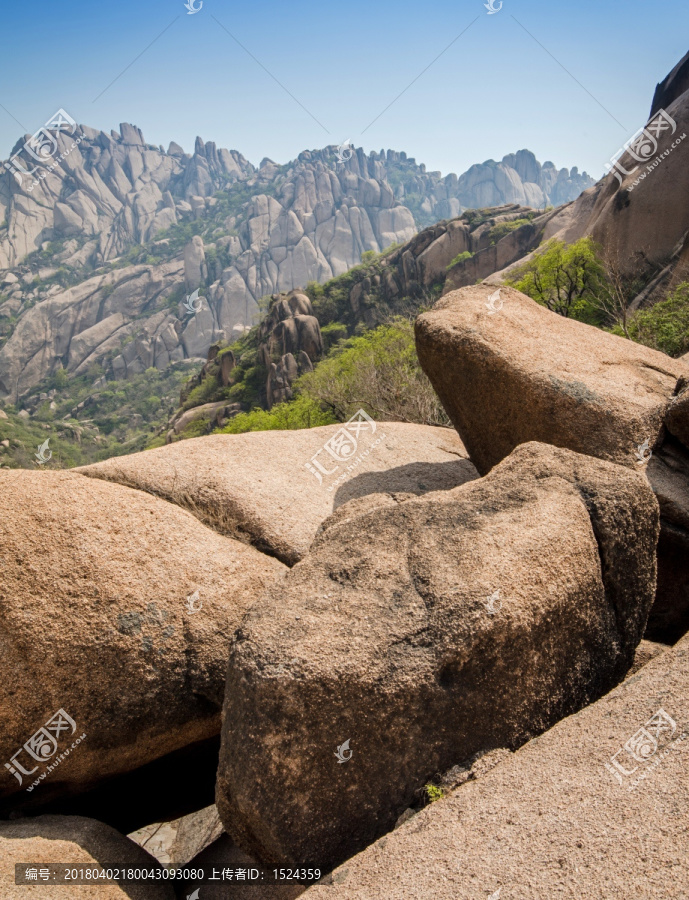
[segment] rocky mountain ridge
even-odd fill
[[[541,205],[577,193],[591,182],[588,176],[539,164],[528,150],[473,168],[460,178],[428,172],[403,153],[335,148],[305,152],[284,167],[265,159],[257,169],[240,154],[197,139],[193,155],[172,142],[168,150],[145,143],[139,128],[125,124],[109,135],[81,125],[82,142],[33,184],[6,171],[0,177],[0,395],[15,401],[61,367],[71,374],[102,364],[115,377],[203,355],[215,340],[235,338],[259,320],[262,297],[340,275],[359,263],[362,255],[410,240],[421,221],[461,210],[464,205],[491,196]],[[193,308],[185,307],[182,298],[200,288],[204,296]],[[56,148],[67,152],[71,135],[59,131],[54,136]],[[28,166],[20,141],[12,156]]]

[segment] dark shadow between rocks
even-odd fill
[[[96,819],[113,827],[125,835],[151,823],[168,821],[182,817],[214,803],[216,772],[221,738],[217,736],[176,751],[127,773],[118,776],[78,794],[41,802],[40,794],[17,813],[16,808],[16,796],[6,798],[0,806],[0,817],[14,819],[45,814],[80,816]]]
[[[649,616],[645,638],[667,644],[675,644],[689,629],[689,450],[678,440],[671,435],[667,435],[661,448],[653,453],[647,467],[646,474],[659,503],[661,527],[657,551],[658,571],[656,598]]]
[[[433,491],[450,490],[478,477],[478,473],[470,460],[461,458],[449,462],[435,463],[412,463],[382,471],[364,472],[344,482],[335,492],[334,510],[351,500],[374,494],[382,494],[407,493],[419,496]]]

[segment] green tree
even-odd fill
[[[601,308],[601,301],[610,291],[605,269],[599,255],[599,249],[591,238],[585,237],[568,246],[562,241],[552,240],[527,263],[514,271],[506,283],[529,296],[552,311],[564,317],[573,318],[593,324],[601,324],[605,314]]]

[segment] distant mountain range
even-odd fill
[[[213,340],[236,337],[259,319],[261,298],[340,275],[361,261],[361,254],[408,241],[422,226],[459,215],[464,209],[513,203],[539,208],[569,201],[595,182],[585,173],[542,165],[526,150],[475,166],[459,177],[430,172],[403,153],[392,151],[368,154],[351,146],[304,152],[286,166],[264,159],[257,169],[241,155],[197,138],[193,155],[172,142],[167,150],[146,143],[140,130],[129,123],[108,134],[69,121],[58,128],[47,127],[27,146],[27,138],[17,143],[0,181],[0,395],[14,401],[60,368],[79,375],[98,362],[106,373],[122,377],[190,358],[204,357]],[[198,288],[205,303],[192,316],[182,300]]]

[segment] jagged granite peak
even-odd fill
[[[55,136],[58,149],[68,155],[33,186],[29,177],[19,184],[6,168],[0,177],[0,229],[0,270],[13,267],[47,241],[86,235],[99,237],[98,257],[101,263],[115,258],[133,245],[148,242],[159,232],[180,221],[189,211],[187,202],[192,196],[208,197],[226,184],[249,177],[255,169],[238,151],[217,150],[214,143],[205,144],[198,138],[194,156],[187,156],[178,145],[171,145],[168,154],[156,146],[146,144],[139,128],[123,122],[119,132],[111,131],[110,135],[85,126],[78,126],[83,138],[78,147],[70,149],[72,136],[62,131]],[[13,147],[12,155],[20,151],[27,136]]]

